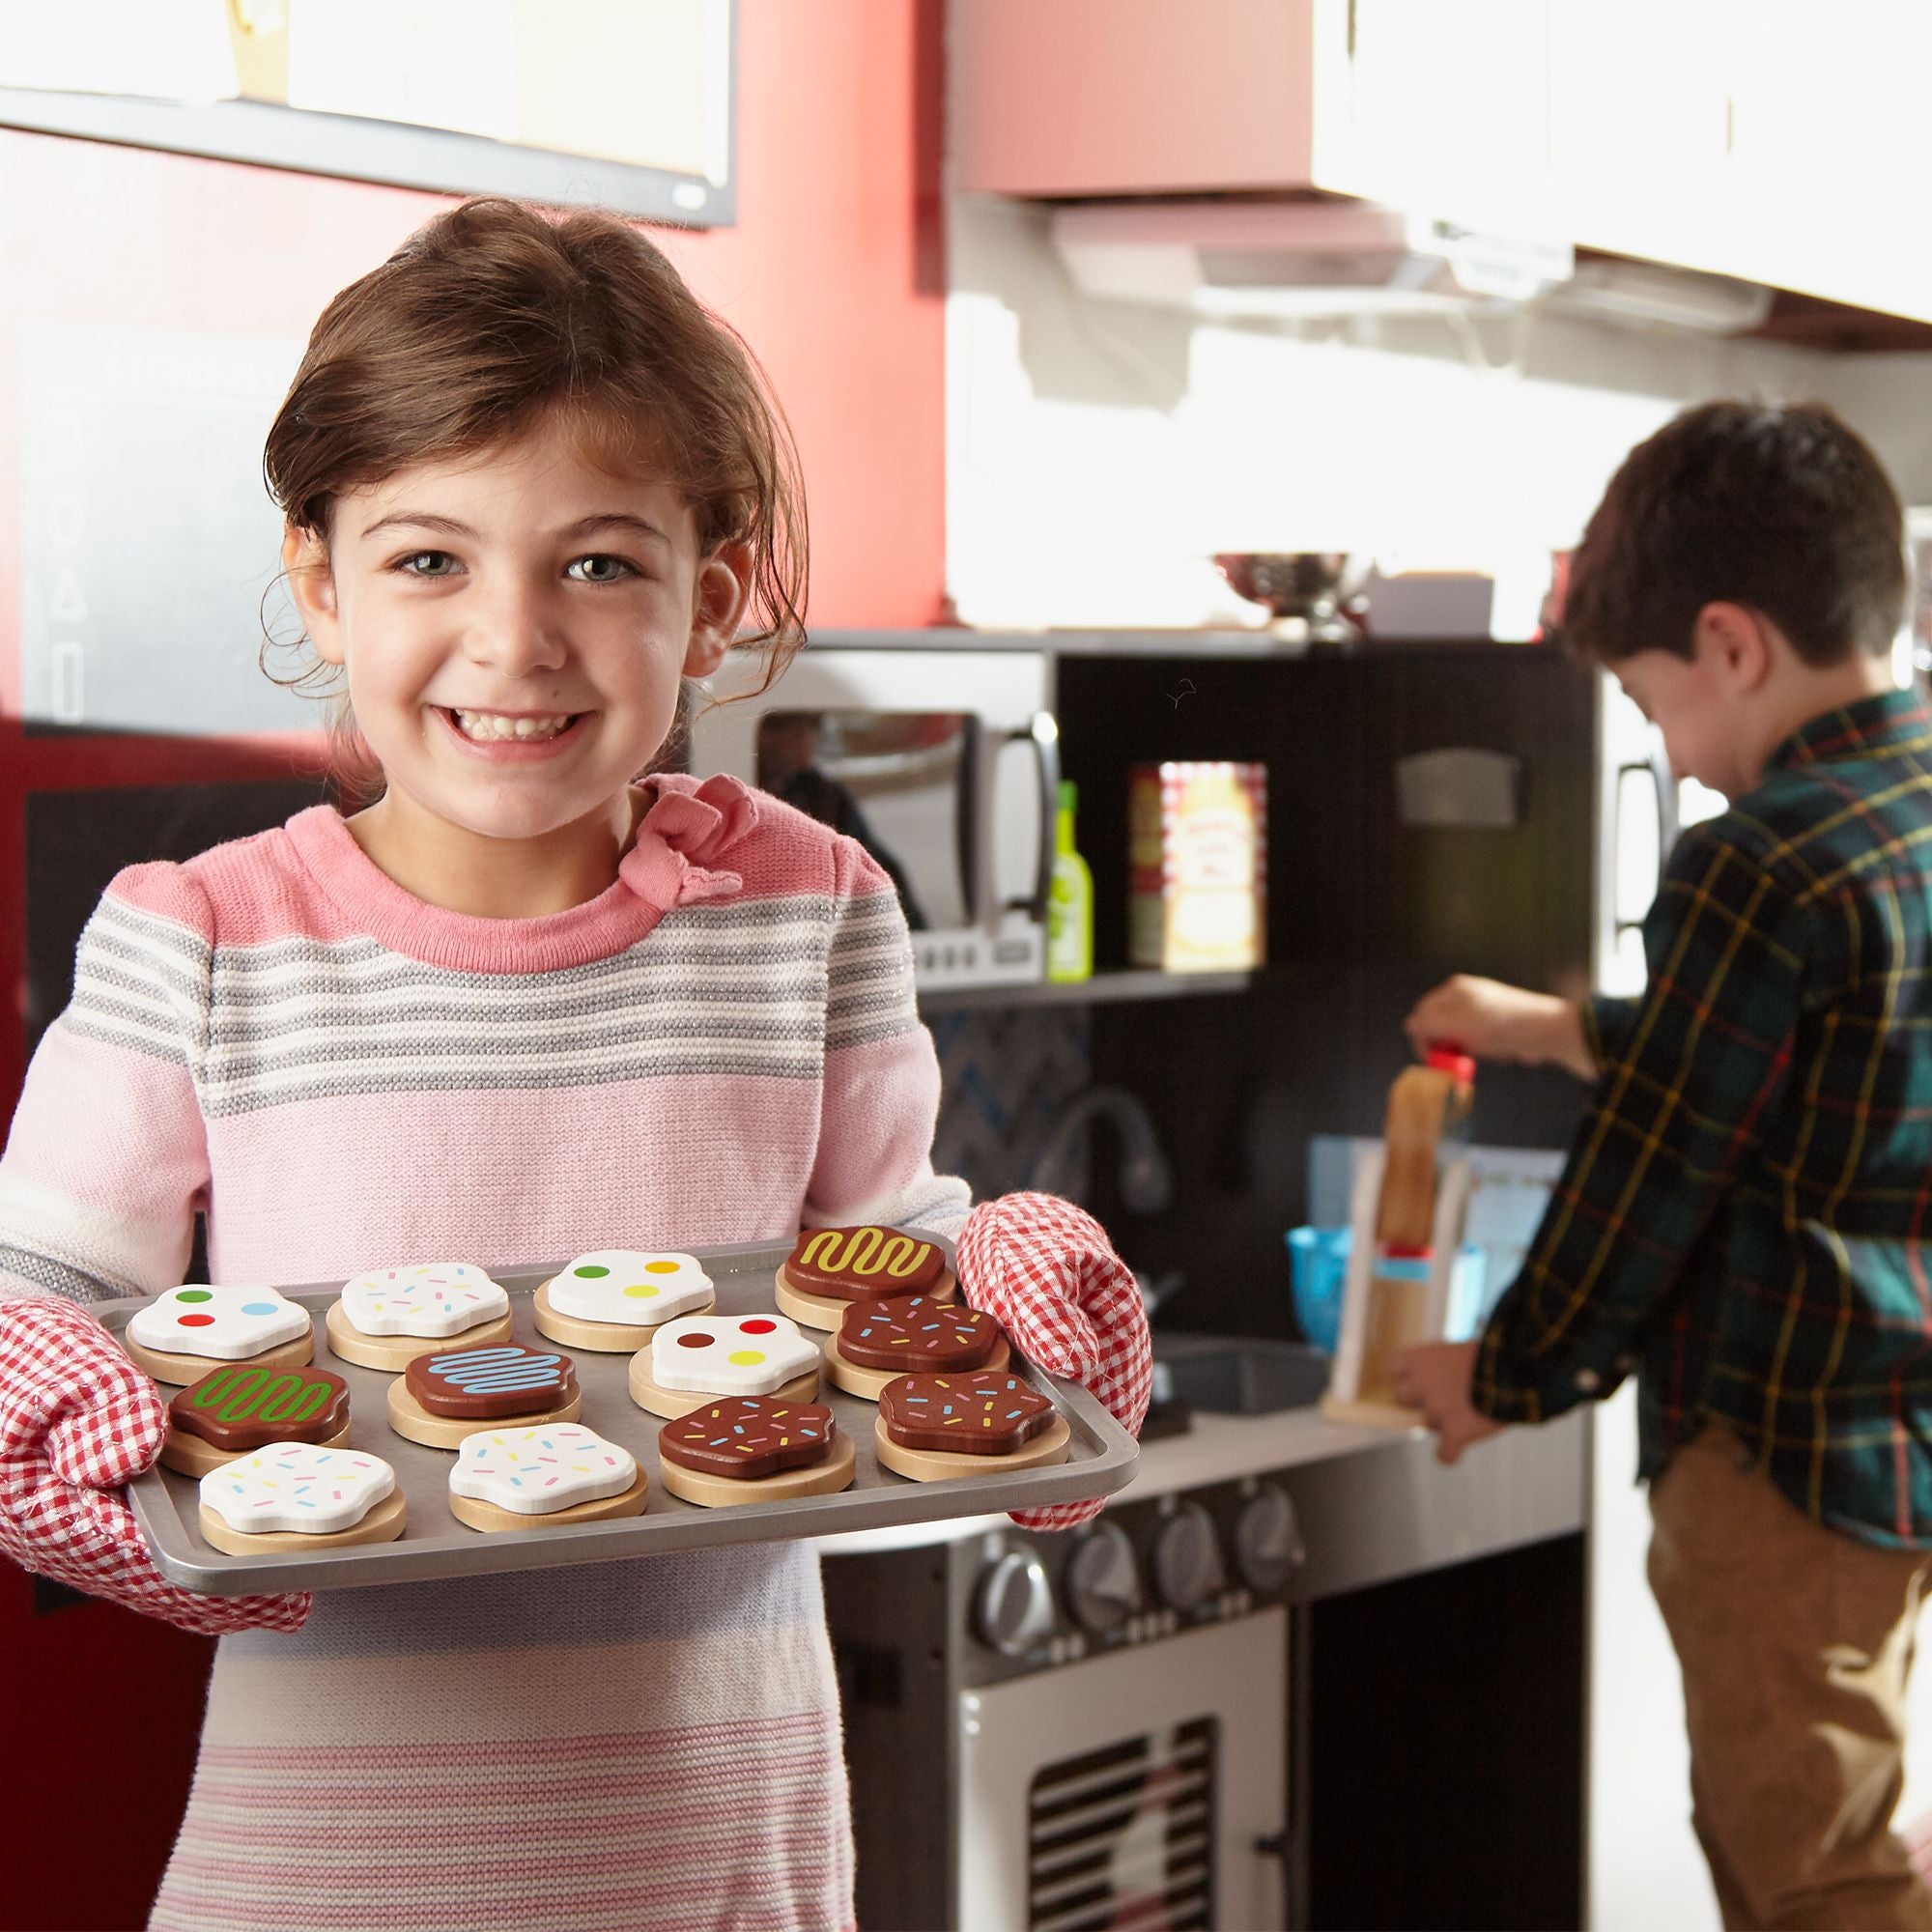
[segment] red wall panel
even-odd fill
[[[919,626],[938,618],[942,586],[942,329],[938,176],[939,0],[892,7],[866,0],[740,0],[738,222],[731,230],[661,237],[700,296],[740,328],[769,372],[798,438],[811,508],[812,622],[819,627]],[[119,321],[300,336],[332,292],[377,262],[443,200],[418,193],[0,129],[0,984],[22,987],[24,804],[30,791],[285,775],[313,741],[23,736],[20,725],[20,532],[15,332],[20,320]],[[102,1927],[140,1924],[184,1800],[210,1647],[112,1606],[91,1604],[36,1616],[26,1578],[0,1568],[0,1683],[9,1705],[9,1801],[0,1833],[0,1925]],[[10,1110],[24,1065],[19,999],[0,1019],[0,1110]]]

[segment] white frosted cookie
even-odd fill
[[[191,1284],[168,1291],[135,1312],[127,1324],[127,1336],[149,1350],[223,1361],[242,1361],[312,1334],[309,1311],[271,1289]]]
[[[359,1451],[278,1441],[204,1475],[200,1485],[200,1504],[236,1531],[251,1534],[279,1531],[327,1535],[352,1529],[396,1490],[395,1472],[385,1461]]]
[[[460,1334],[480,1324],[509,1315],[508,1293],[481,1269],[468,1264],[448,1263],[370,1271],[346,1283],[337,1305],[353,1329],[364,1335],[442,1338]]]
[[[519,1516],[545,1516],[624,1492],[637,1482],[639,1468],[628,1451],[580,1424],[559,1424],[473,1434],[465,1439],[448,1482],[453,1495],[490,1504]]]
[[[655,1332],[650,1345],[651,1378],[661,1389],[753,1397],[776,1392],[803,1375],[816,1371],[821,1358],[817,1347],[805,1339],[797,1325],[784,1316],[762,1315],[746,1317],[690,1317],[668,1322]]]
[[[546,1283],[550,1304],[557,1313],[587,1321],[626,1325],[653,1325],[710,1308],[715,1297],[713,1281],[694,1257],[686,1253],[606,1250],[583,1254]]]

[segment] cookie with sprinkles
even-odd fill
[[[349,1449],[284,1441],[272,1443],[204,1475],[199,1489],[201,1533],[212,1546],[230,1553],[308,1550],[315,1548],[393,1540],[403,1532],[406,1506],[392,1467],[382,1459]]]
[[[415,1357],[389,1388],[387,1406],[390,1426],[402,1436],[434,1447],[454,1449],[479,1430],[576,1421],[582,1411],[582,1398],[573,1363],[561,1352],[499,1344],[492,1347],[444,1350]]]
[[[954,1294],[957,1282],[944,1251],[934,1239],[910,1230],[868,1225],[803,1231],[776,1275],[775,1300],[782,1313],[811,1327],[837,1330],[849,1302],[921,1295],[947,1300]]]
[[[646,1500],[646,1475],[627,1450],[581,1424],[564,1424],[483,1431],[466,1437],[448,1480],[451,1515],[472,1527],[487,1531],[518,1530],[602,1520],[642,1513]]]
[[[508,1293],[481,1268],[467,1263],[438,1263],[405,1267],[376,1269],[351,1279],[327,1311],[325,1326],[332,1352],[353,1364],[401,1374],[411,1360],[460,1335],[470,1348],[509,1342],[511,1329]]]
[[[954,1302],[921,1295],[859,1301],[847,1305],[838,1332],[823,1345],[828,1375],[840,1390],[874,1401],[887,1383],[904,1374],[1005,1370],[1010,1361],[1010,1350],[998,1324],[989,1314]]]
[[[733,1397],[718,1399],[666,1424],[658,1436],[661,1481],[670,1494],[708,1507],[834,1492],[850,1485],[857,1467],[854,1443],[838,1430],[827,1406],[770,1397]]]
[[[1070,1430],[1048,1397],[1013,1375],[991,1370],[960,1375],[909,1375],[890,1381],[880,1393],[874,1443],[881,1465],[918,1481],[984,1472],[991,1462],[1010,1467],[1029,1467],[1064,1461],[1071,1441]]]

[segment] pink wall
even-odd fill
[[[738,225],[728,231],[663,238],[699,294],[742,330],[770,374],[801,445],[810,508],[814,627],[920,626],[937,619],[942,588],[942,299],[938,161],[939,1],[741,0]],[[287,774],[289,742],[22,737],[19,723],[19,531],[14,337],[20,318],[126,321],[299,336],[334,290],[376,263],[441,201],[417,193],[0,130],[0,984],[21,982],[24,804],[29,791]],[[0,1566],[0,1681],[14,1744],[0,1850],[0,1924],[115,1926],[140,1923],[184,1799],[208,1647],[112,1607],[90,1605],[35,1618],[20,1573]],[[22,1028],[12,1014],[0,1021],[0,1110],[10,1110],[22,1067]]]

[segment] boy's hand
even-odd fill
[[[1597,1073],[1577,1008],[1566,1000],[1471,975],[1456,975],[1421,997],[1403,1024],[1418,1052],[1436,1042],[1453,1042],[1478,1059],[1527,1064],[1555,1063],[1589,1080]]]
[[[1477,1342],[1421,1344],[1403,1350],[1393,1364],[1393,1383],[1399,1399],[1421,1412],[1427,1425],[1437,1435],[1436,1460],[1445,1464],[1454,1464],[1468,1446],[1500,1433],[1504,1426],[1479,1413],[1470,1404],[1469,1393]]]

